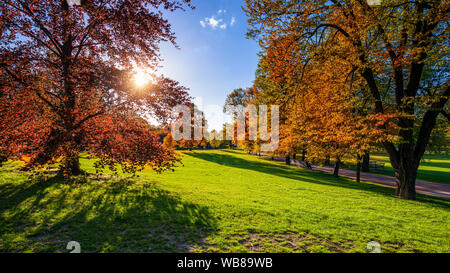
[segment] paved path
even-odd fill
[[[445,184],[416,180],[416,192],[422,194],[442,198],[450,201],[450,184]],[[364,181],[378,184],[394,188],[396,188],[395,177],[386,176],[370,173],[361,172],[361,180]],[[356,179],[356,171],[344,169],[340,168],[339,175],[353,179]],[[333,167],[325,166],[312,165],[313,170],[317,170],[329,173],[333,173],[334,169]],[[291,160],[291,164],[295,166],[305,167],[303,162],[298,160]],[[277,157],[273,157],[274,160],[279,161],[285,161],[285,158]],[[267,158],[272,159],[269,156],[261,154],[261,156]]]
[[[445,199],[450,200],[450,185],[438,183],[428,182],[416,180],[416,192],[422,194],[441,198]],[[396,188],[395,178],[393,177],[386,176],[369,173],[361,172],[361,180],[364,181],[378,184],[394,188]],[[345,169],[340,169],[339,174],[341,176],[350,177],[348,178],[356,179],[356,171],[349,170]],[[316,166],[312,169],[322,171],[330,173],[334,173],[334,168],[326,166]]]

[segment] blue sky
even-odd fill
[[[190,89],[189,93],[194,97],[201,98],[203,105],[217,105],[222,107],[226,97],[233,89],[251,87],[258,60],[257,55],[259,47],[256,41],[247,39],[245,35],[248,27],[245,14],[240,7],[244,5],[244,1],[236,0],[193,0],[192,4],[197,8],[194,10],[178,11],[166,15],[175,32],[180,49],[176,49],[170,44],[166,43],[161,46],[161,55],[164,60],[161,64],[163,67],[160,72],[165,75],[178,81]],[[209,120],[210,127],[220,127],[220,124],[213,124],[214,120]]]

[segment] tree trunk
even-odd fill
[[[311,170],[312,170],[312,166],[311,165],[308,161],[304,161],[306,165],[307,168]]]
[[[394,169],[395,173],[397,187],[395,192],[396,196],[403,199],[412,200],[416,200],[416,193],[415,186],[417,174],[418,166],[419,164],[404,154],[400,154],[398,158],[391,157],[391,163]]]
[[[397,182],[396,196],[401,198],[403,199],[412,200],[416,200],[416,193],[415,186],[417,171],[410,170],[409,172],[396,172],[396,184]]]
[[[296,157],[296,153],[293,154],[293,158],[295,161]]]
[[[359,154],[357,157],[356,173],[356,179],[357,183],[360,183],[361,173],[361,157]]]
[[[335,163],[334,169],[333,176],[338,177],[339,175],[340,163],[340,159],[337,159]]]
[[[325,166],[330,166],[331,164],[330,157],[331,156],[327,155],[324,163]]]
[[[300,161],[305,161],[306,159],[306,150],[303,150],[302,153],[302,160]]]
[[[7,157],[3,155],[2,151],[0,149],[0,167],[2,167],[2,164],[8,160],[8,159]]]
[[[70,176],[76,175],[80,175],[84,173],[81,169],[79,159],[78,153],[68,153],[65,157],[62,163],[61,169],[60,171],[64,174]]]
[[[290,156],[288,156],[290,155],[286,156],[285,160],[286,164],[287,165],[291,165]]]
[[[370,172],[369,161],[370,163],[370,155],[371,154],[368,153],[364,154],[362,164],[362,171],[365,172]]]

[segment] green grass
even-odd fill
[[[91,175],[86,178],[78,178],[78,183],[64,184],[56,177],[45,175],[31,179],[25,174],[17,171],[17,163],[7,163],[0,172],[0,252],[69,252],[65,248],[68,241],[80,241],[82,252],[341,252],[365,252],[367,243],[374,240],[380,242],[383,252],[450,252],[450,202],[420,195],[418,202],[395,199],[393,189],[366,183],[358,184],[349,179],[333,177],[329,174],[285,166],[281,163],[269,161],[235,151],[186,152],[183,159],[184,167],[159,175],[151,171],[144,171],[134,178],[122,174],[116,177]],[[93,172],[92,161],[83,158],[82,163],[85,170]]]
[[[450,184],[450,155],[424,155],[424,156],[419,166],[418,172],[417,179],[420,180],[439,183]],[[384,162],[385,164],[384,168],[372,169],[371,172],[383,175],[390,176],[394,176],[394,171],[390,163],[388,155],[376,154],[378,155],[371,155],[371,160],[379,162]]]

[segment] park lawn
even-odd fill
[[[17,170],[17,163],[8,163],[0,170],[0,252],[68,252],[65,247],[68,241],[79,241],[82,252],[366,252],[366,244],[371,241],[379,241],[383,252],[450,252],[450,201],[419,195],[419,201],[408,201],[395,198],[393,189],[368,183],[358,184],[352,180],[344,178],[334,178],[329,174],[285,166],[281,163],[266,160],[239,152],[225,150],[185,152],[183,159],[184,166],[160,175],[149,170],[139,173],[139,178],[121,174],[112,177],[108,174],[78,178],[73,184],[61,183],[60,178],[48,175],[31,178]],[[83,169],[93,172],[93,160],[82,159]]]
[[[424,156],[419,166],[417,177],[418,180],[433,182],[439,183],[450,184],[450,155],[424,155]],[[383,175],[390,176],[395,176],[394,171],[387,155],[379,154],[371,155],[371,161],[384,162],[385,164],[384,168],[372,169],[371,172]]]

